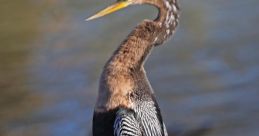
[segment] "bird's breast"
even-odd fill
[[[102,110],[106,111],[114,109],[120,106],[123,107],[128,108],[132,108],[133,104],[133,103],[130,98],[130,95],[134,89],[134,81],[130,75],[123,73],[116,72],[112,73],[109,73],[101,77],[98,98],[96,106],[96,109]]]

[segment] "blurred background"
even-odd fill
[[[151,6],[134,6],[94,21],[87,22],[83,21],[92,14],[114,2],[114,0],[20,0],[16,1],[6,0],[0,0],[0,130],[0,136],[84,136],[89,133],[93,109],[97,93],[99,75],[104,64],[113,51],[134,27],[145,18],[151,19],[155,18],[157,11]],[[201,130],[206,130],[206,136],[259,136],[259,30],[258,26],[259,20],[259,0],[179,0],[182,10],[179,27],[174,37],[164,45],[154,49],[145,66],[152,85],[156,93],[168,131],[177,134],[189,133]]]

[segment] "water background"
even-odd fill
[[[156,17],[157,11],[151,6],[134,6],[100,19],[89,22],[83,21],[90,15],[114,2],[113,0],[25,0],[21,1],[0,0],[0,130],[0,136],[84,136],[89,133],[93,109],[97,93],[98,80],[102,67],[113,51],[134,27],[145,18],[152,19]],[[151,83],[156,93],[166,125],[170,133],[187,133],[206,128],[206,136],[259,136],[259,49],[259,0],[180,0],[181,11],[180,25],[174,37],[164,45],[154,49],[145,66]]]

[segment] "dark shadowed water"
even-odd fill
[[[84,19],[115,1],[112,0],[25,0],[21,1],[1,0],[0,5],[0,130],[0,136],[84,136],[89,133],[93,109],[97,93],[98,78],[104,63],[118,45],[139,22],[145,18],[153,19],[156,15],[156,11],[151,6],[139,6],[131,7],[103,18],[86,23]],[[187,134],[206,129],[206,136],[259,136],[259,130],[259,8],[259,0],[180,0],[182,10],[180,24],[175,36],[163,46],[155,48],[147,62],[146,69],[152,85],[155,91],[167,126],[170,133],[183,133]]]

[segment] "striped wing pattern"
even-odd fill
[[[137,111],[139,118],[140,116],[141,123],[143,127],[143,135],[146,136],[166,136],[166,130],[162,130],[161,124],[162,125],[158,119],[157,114],[158,114],[155,106],[153,101],[145,101],[147,102],[142,102],[142,104],[136,108],[136,113]]]
[[[114,136],[141,136],[141,133],[139,125],[135,117],[134,118],[134,114],[131,110],[130,112],[127,110],[119,110],[117,113],[117,115],[114,124]]]
[[[142,102],[141,105],[137,106],[134,110],[120,109],[117,113],[114,124],[114,136],[167,136],[167,132],[165,128],[165,125],[160,122],[157,116],[157,111],[155,105],[154,107],[154,102],[150,101],[148,102]]]

